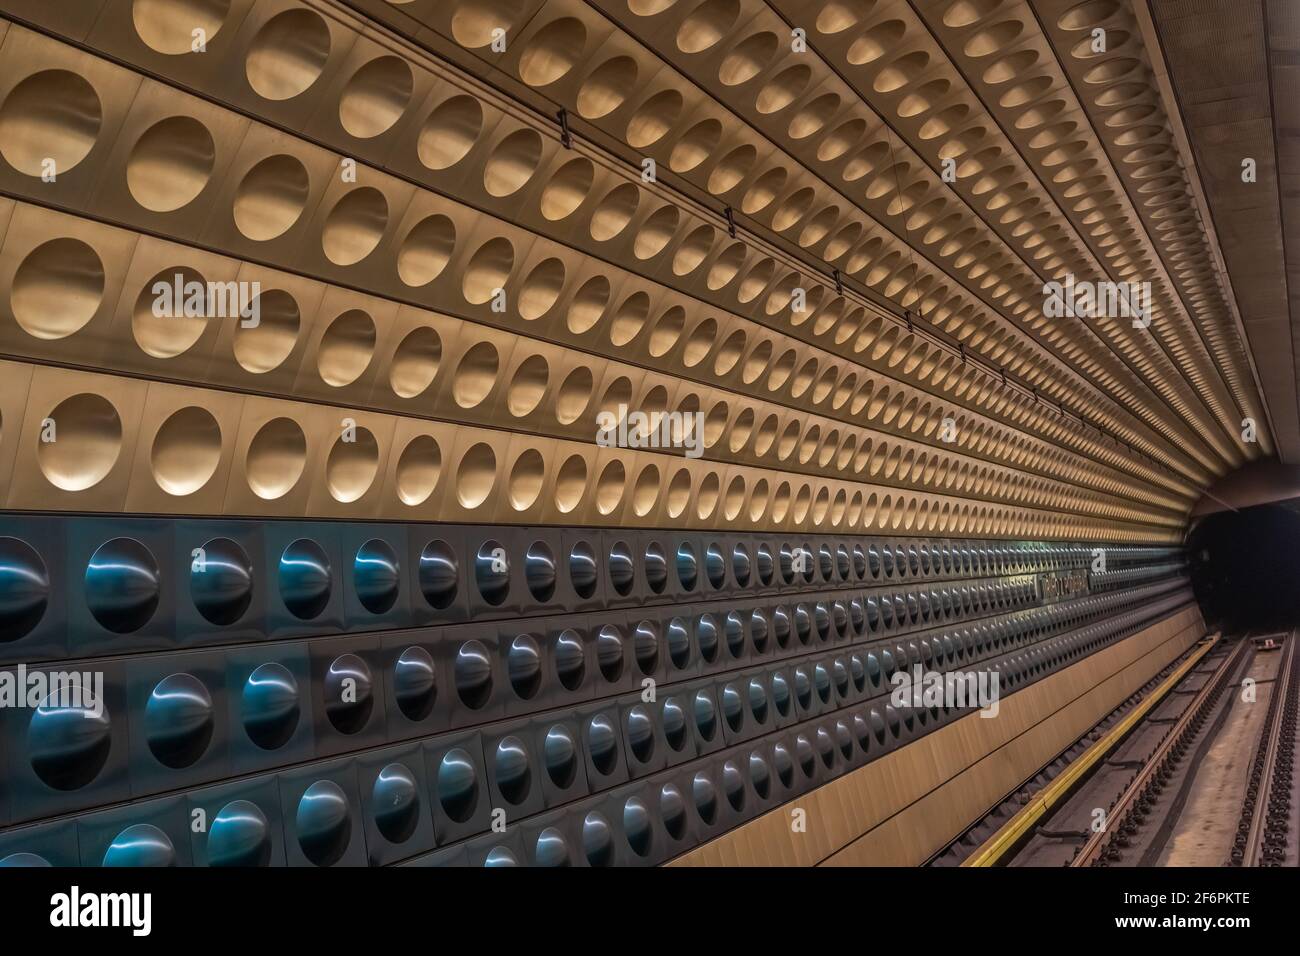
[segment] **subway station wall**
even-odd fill
[[[972,351],[1034,370],[1044,353],[1006,338],[966,287],[948,286],[858,220],[830,223],[785,176],[708,141],[714,120],[636,82],[637,67],[582,3],[356,5],[286,0],[97,0],[72,5],[0,0],[0,865],[650,865],[662,863],[960,717],[964,708],[899,706],[892,678],[911,669],[991,669],[1009,694],[1188,606],[1181,529],[1205,469],[1198,437],[1165,448],[1133,415],[1114,415],[1115,442],[920,335],[894,317],[680,203],[588,144],[573,144],[467,69],[450,66],[414,42],[409,16],[478,50],[484,22],[513,10],[529,25],[500,65],[525,80],[571,97],[574,116],[620,129],[673,171],[703,173],[747,213],[799,234],[848,275],[960,328]],[[602,416],[700,416],[698,451],[597,441]],[[891,196],[871,194],[866,209],[890,217]],[[92,686],[92,698],[69,697],[70,674]]]

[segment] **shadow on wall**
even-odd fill
[[[1251,630],[1282,630],[1300,626],[1300,501],[1295,500],[1209,515],[1192,529],[1187,545],[1193,587],[1208,626],[1229,633]]]

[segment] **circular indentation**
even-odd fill
[[[548,775],[557,788],[566,789],[572,785],[576,777],[578,766],[578,747],[569,729],[563,725],[558,724],[551,727],[547,732],[543,747],[543,760]]]
[[[209,309],[216,305],[209,302],[207,282],[197,271],[184,266],[161,271],[142,287],[132,312],[132,332],[134,340],[141,350],[156,358],[167,359],[184,353],[198,341],[207,327]]]
[[[84,594],[87,607],[101,626],[116,633],[130,633],[144,626],[153,615],[159,603],[161,574],[156,559],[145,545],[133,539],[121,537],[108,541],[97,549],[88,562],[84,580]]]
[[[621,233],[634,215],[639,204],[640,193],[632,183],[622,183],[611,190],[602,198],[592,215],[589,229],[593,238],[601,242],[608,241]],[[608,281],[603,279],[605,286],[605,297],[608,298]]]
[[[269,822],[258,806],[248,800],[236,800],[224,805],[210,823],[206,847],[208,865],[214,867],[244,867],[269,865],[274,848]]]
[[[409,332],[399,344],[392,359],[389,380],[394,393],[403,398],[415,398],[428,389],[437,374],[442,354],[442,342],[436,331],[423,325]]]
[[[172,413],[160,427],[153,440],[150,459],[154,481],[161,489],[173,496],[189,495],[203,488],[215,473],[220,462],[222,445],[222,436],[217,420],[204,408],[190,406]]]
[[[646,548],[644,559],[644,570],[648,586],[656,594],[662,593],[666,586],[668,573],[667,560],[662,547],[656,542],[651,542]]]
[[[191,555],[190,574],[190,593],[194,606],[208,622],[222,626],[232,624],[241,618],[251,603],[254,587],[253,566],[245,550],[237,542],[224,538],[216,538],[208,541]]]
[[[493,757],[493,766],[497,787],[506,801],[517,806],[527,799],[531,786],[531,769],[526,748],[522,741],[514,736],[506,736],[497,743]]]
[[[539,499],[545,480],[545,461],[540,452],[535,449],[526,449],[516,460],[511,469],[509,481],[509,497],[511,506],[516,510],[521,512],[529,510]]]
[[[705,691],[701,690],[696,693],[693,702],[693,708],[696,728],[701,738],[706,741],[712,741],[717,731],[717,708],[712,697]]]
[[[430,435],[420,435],[412,439],[403,450],[396,466],[395,477],[398,496],[403,503],[409,506],[417,506],[427,501],[436,487],[441,470],[441,452],[437,441]]]
[[[370,61],[361,67],[347,82],[340,97],[339,116],[341,125],[352,136],[363,139],[377,136],[392,128],[406,108],[412,92],[413,82],[411,70],[405,61],[395,56],[385,55]]]
[[[296,540],[285,548],[279,560],[279,587],[281,599],[288,610],[300,619],[309,620],[320,614],[328,604],[332,585],[330,564],[326,552],[315,542],[306,538]]]
[[[571,70],[582,55],[586,40],[586,29],[577,18],[565,17],[553,21],[545,26],[532,37],[520,58],[519,71],[521,79],[530,86],[539,87],[546,86],[557,81]]]
[[[594,867],[610,866],[614,861],[613,830],[607,819],[598,811],[591,811],[585,815],[582,830],[584,852],[589,864]]]
[[[135,824],[124,829],[116,836],[106,850],[101,862],[102,867],[168,867],[174,865],[176,860],[175,847],[165,832],[150,824]]]
[[[334,781],[320,780],[310,785],[300,798],[295,815],[295,825],[299,846],[306,857],[318,867],[332,866],[342,858],[350,844],[352,828],[351,808],[345,793]]]
[[[524,128],[515,131],[500,141],[484,165],[483,176],[484,187],[490,195],[500,198],[514,194],[530,180],[537,168],[541,156],[542,142],[540,135],[532,129]]]
[[[329,28],[321,16],[306,8],[295,8],[278,14],[266,22],[250,44],[245,66],[246,77],[252,89],[264,98],[275,101],[288,100],[306,91],[321,75],[330,52],[331,40]]]
[[[575,691],[581,687],[586,671],[586,655],[582,638],[577,632],[571,629],[566,629],[557,636],[553,652],[554,665],[559,682],[568,690]]]
[[[588,721],[585,734],[588,754],[595,769],[602,775],[608,776],[617,768],[619,756],[618,740],[619,732],[612,720],[604,714],[597,714]]]
[[[277,289],[258,294],[249,305],[249,315],[257,315],[256,323],[240,321],[236,328],[233,345],[234,356],[244,370],[253,374],[264,374],[278,368],[290,355],[296,346],[300,324],[300,314],[296,300],[289,293]]]
[[[94,697],[94,687],[82,682],[80,675],[76,675],[76,681],[71,680],[45,697],[33,711],[27,733],[27,750],[32,768],[40,779],[55,790],[72,791],[88,785],[97,777],[107,762],[112,745],[112,723],[103,701]]]
[[[420,162],[428,168],[436,171],[448,168],[463,159],[473,146],[481,131],[483,118],[482,107],[475,98],[465,95],[455,95],[445,100],[434,109],[423,125],[418,139],[417,148]]]
[[[237,190],[233,205],[233,215],[236,226],[245,237],[254,241],[268,241],[284,234],[299,220],[305,208],[310,186],[307,171],[301,162],[293,156],[282,154],[264,158],[246,173]]]
[[[211,134],[203,124],[189,116],[175,116],[161,121],[149,128],[136,142],[127,161],[126,170],[127,187],[133,197],[142,207],[155,212],[171,212],[188,205],[203,191],[209,181],[215,162],[215,145]]]
[[[427,284],[439,276],[446,267],[455,246],[456,234],[454,224],[448,217],[441,215],[431,215],[423,219],[408,232],[402,243],[397,256],[397,267],[399,278],[408,286],[419,287]]]
[[[443,609],[449,606],[455,598],[457,593],[458,565],[454,551],[444,541],[432,541],[425,546],[420,555],[418,577],[422,594],[429,605],[436,609]]]
[[[593,120],[606,116],[621,106],[635,87],[638,74],[636,62],[629,56],[617,56],[601,64],[589,75],[578,92],[577,101],[577,112],[586,119]]]
[[[481,506],[491,493],[495,485],[496,475],[496,460],[495,453],[489,444],[480,442],[471,447],[462,458],[456,477],[456,489],[459,502],[465,509],[473,509]]]
[[[376,328],[373,319],[364,310],[355,309],[342,312],[329,324],[318,345],[317,366],[322,381],[333,387],[343,387],[355,382],[368,367],[372,357],[376,338]]]
[[[637,704],[628,711],[625,720],[628,746],[639,762],[646,763],[653,759],[655,747],[655,727],[653,717],[644,705]]]
[[[378,472],[379,460],[378,444],[372,432],[367,428],[353,425],[338,438],[331,449],[326,462],[326,485],[332,498],[341,503],[352,503],[363,497],[370,488]]]
[[[629,123],[626,135],[626,143],[637,149],[643,149],[661,140],[676,121],[683,107],[683,97],[677,90],[667,89],[654,94],[639,107]]]
[[[54,69],[35,73],[19,82],[0,105],[0,153],[11,166],[28,176],[63,175],[79,164],[95,145],[102,123],[101,103],[93,87],[82,77],[69,71]],[[46,164],[53,161],[52,169]]]
[[[399,560],[395,550],[386,542],[380,539],[371,539],[360,546],[355,554],[353,564],[353,580],[355,592],[360,603],[373,614],[384,614],[393,607],[399,594],[401,577]]]
[[[340,734],[356,734],[370,718],[370,713],[374,708],[374,680],[370,674],[370,665],[354,654],[339,654],[330,664],[321,683],[321,692],[325,699],[325,714],[329,721]]]
[[[507,654],[507,676],[515,693],[520,699],[527,700],[535,696],[541,685],[542,673],[542,656],[540,648],[533,636],[524,634],[514,637],[510,642]]]
[[[580,541],[572,547],[568,564],[571,584],[580,598],[589,598],[594,594],[598,581],[598,571],[595,553],[588,543]]]
[[[629,845],[638,856],[648,856],[652,849],[654,830],[651,815],[649,809],[641,798],[634,796],[625,801],[623,811],[623,830]]]
[[[328,259],[336,265],[345,266],[356,264],[370,255],[383,237],[388,221],[389,206],[384,194],[375,188],[366,186],[353,189],[337,202],[327,216],[322,233],[322,249]]]
[[[691,657],[691,642],[689,628],[685,621],[680,618],[675,618],[670,621],[665,634],[669,657],[675,667],[679,670],[685,669],[689,665]]]
[[[487,540],[478,548],[475,558],[475,580],[481,596],[489,605],[498,606],[509,596],[510,578],[508,558],[505,548],[495,540]]]
[[[371,806],[374,823],[382,836],[391,843],[402,844],[413,835],[420,819],[420,788],[414,775],[407,766],[401,763],[391,763],[380,770],[373,784]]]
[[[518,0],[463,0],[455,5],[455,12],[451,19],[452,35],[456,42],[471,50],[490,44],[497,36],[505,37],[524,7]]]
[[[625,663],[625,652],[623,636],[616,625],[605,625],[598,633],[596,643],[596,657],[598,666],[605,679],[611,683],[617,683],[624,673]]]
[[[94,317],[102,302],[105,283],[103,264],[94,250],[84,242],[70,238],[59,238],[42,243],[25,256],[13,277],[9,300],[14,319],[25,332],[39,339],[52,340],[64,338],[80,330]]]
[[[257,496],[266,500],[275,500],[289,493],[296,484],[306,465],[306,438],[297,423],[287,418],[277,418],[269,421],[260,428],[249,445],[246,456],[246,477],[249,487]]]
[[[549,221],[558,221],[568,217],[580,206],[587,196],[594,178],[594,167],[590,160],[583,158],[578,158],[569,161],[552,175],[543,191],[540,203],[541,212]]]
[[[716,788],[712,780],[703,772],[695,774],[692,784],[693,796],[697,812],[702,820],[708,824],[712,824],[717,817],[717,797]]]
[[[687,542],[683,542],[677,547],[676,558],[676,565],[679,581],[683,589],[689,591],[694,589],[698,580],[698,561],[693,547]]]
[[[250,740],[262,749],[273,750],[283,746],[293,735],[298,725],[300,716],[299,688],[294,675],[282,664],[272,662],[259,665],[247,678],[241,694],[241,715],[244,728]]]
[[[695,9],[682,23],[676,35],[676,44],[683,53],[692,54],[699,53],[712,47],[731,31],[740,14],[739,0],[707,0]]]
[[[562,831],[555,827],[547,827],[535,838],[534,851],[536,865],[542,867],[567,867],[571,865],[570,852],[567,839]]]
[[[448,751],[441,760],[436,777],[436,786],[441,806],[450,818],[457,822],[465,822],[472,816],[478,801],[479,790],[476,769],[472,759],[465,750],[457,747]]]
[[[631,550],[625,541],[617,541],[611,547],[608,555],[607,568],[611,584],[618,595],[625,596],[629,594],[634,582],[634,565]]]
[[[39,553],[24,541],[13,537],[0,537],[0,643],[13,641],[23,637],[37,625],[45,613],[50,595],[50,584],[48,571]]]
[[[487,703],[492,694],[493,682],[492,663],[491,656],[485,645],[475,639],[462,644],[458,650],[454,665],[454,680],[459,697],[470,709],[479,709]]]
[[[479,305],[486,303],[502,289],[511,272],[514,262],[514,248],[508,239],[497,237],[483,244],[473,255],[466,266],[462,282],[462,291],[466,300],[472,304]]]
[[[538,601],[549,602],[554,595],[557,578],[557,572],[554,554],[546,542],[536,541],[529,546],[525,554],[525,580],[533,597]]]
[[[497,846],[493,848],[485,857],[483,866],[487,868],[506,867],[513,867],[521,865],[513,851],[506,847]]]
[[[394,664],[393,673],[393,694],[400,710],[410,721],[420,721],[426,719],[432,711],[436,699],[437,689],[435,664],[430,654],[423,647],[413,646],[405,649]]]
[[[154,51],[167,55],[180,55],[192,52],[196,37],[196,31],[200,31],[205,43],[210,42],[220,30],[229,11],[231,0],[133,0],[132,7],[133,26],[140,39]]]

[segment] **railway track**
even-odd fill
[[[1251,640],[1207,641],[1167,668],[959,838],[929,862],[939,866],[1045,865],[1070,866],[1153,865],[1171,834],[1172,824],[1186,804],[1195,772],[1227,718],[1235,695],[1228,692],[1253,666],[1256,650]],[[1273,747],[1260,763],[1260,780],[1288,774],[1272,800],[1294,800],[1298,789],[1293,785],[1295,708],[1278,707],[1276,726],[1291,729],[1291,747]],[[1273,830],[1285,830],[1285,816],[1278,810]],[[1267,814],[1261,814],[1261,831],[1267,831]],[[1288,672],[1293,673],[1297,660],[1291,657]]]
[[[1290,838],[1291,822],[1296,816],[1297,785],[1295,759],[1297,728],[1297,704],[1300,697],[1300,656],[1296,654],[1297,632],[1293,631],[1283,643],[1282,658],[1274,682],[1264,729],[1251,768],[1245,798],[1228,865],[1248,867],[1296,865],[1295,841]]]

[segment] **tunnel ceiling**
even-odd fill
[[[0,277],[13,313],[0,329],[10,381],[0,404],[9,509],[882,532],[1146,542],[1178,541],[1200,491],[1253,459],[1300,452],[1283,203],[1295,188],[1275,173],[1298,128],[1271,108],[1293,110],[1294,22],[1281,3],[1024,0],[547,0],[290,1],[104,0],[75,6],[8,0],[0,24]],[[189,279],[260,283],[259,323],[184,323],[151,315],[148,291],[180,269]],[[704,454],[594,443],[601,410],[703,413]],[[1078,282],[1150,282],[1150,326],[1122,317],[1051,317],[1044,285],[1071,276]],[[53,407],[63,435],[57,445],[31,443]],[[1241,184],[1242,153],[1257,159],[1257,183]],[[339,444],[339,421],[351,421],[360,440]]]

